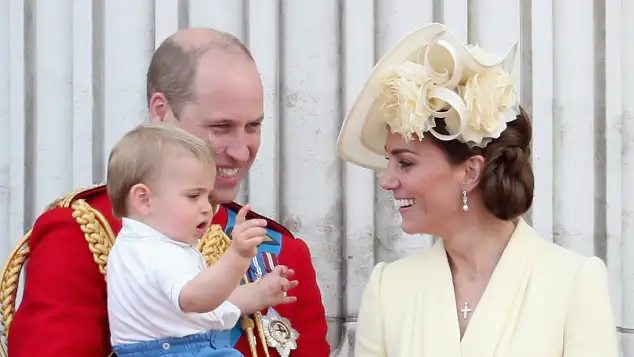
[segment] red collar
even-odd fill
[[[213,224],[217,224],[221,225],[224,229],[227,223],[228,215],[225,205],[220,205],[218,211],[214,216],[211,223]]]

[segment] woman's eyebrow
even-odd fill
[[[393,150],[389,151],[391,155],[395,156],[395,155],[407,153],[417,155],[419,154],[415,152],[408,149],[401,148],[397,148],[395,149],[391,149]],[[388,151],[386,145],[385,148],[386,152]]]

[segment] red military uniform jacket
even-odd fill
[[[54,208],[42,214],[34,225],[30,240],[31,254],[26,266],[26,277],[23,297],[8,331],[8,351],[10,357],[51,357],[55,356],[90,357],[107,357],[111,351],[106,303],[106,282],[94,259],[107,259],[99,256],[99,247],[89,248],[88,240],[75,218],[72,208]],[[250,278],[267,272],[278,263],[293,269],[300,285],[288,293],[298,297],[297,303],[274,307],[282,316],[290,320],[292,326],[299,334],[297,349],[291,352],[290,357],[324,357],[329,355],[330,348],[326,338],[327,327],[324,309],[308,247],[302,240],[294,238],[288,230],[268,218],[267,234],[271,239],[260,246],[258,257],[254,260],[248,273]],[[121,227],[120,222],[111,215],[112,208],[104,185],[78,194],[73,200],[83,199],[109,222],[115,237]],[[221,206],[212,223],[221,225],[227,234],[232,227],[235,214],[241,206],[233,203]],[[236,348],[246,356],[251,356],[250,349],[239,325],[232,332],[233,341],[237,340]],[[258,355],[263,357],[262,343],[258,338]],[[269,348],[270,356],[280,356],[275,349]],[[251,212],[247,218],[256,217],[265,218]]]

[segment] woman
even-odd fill
[[[343,125],[338,142],[339,155],[345,160],[364,167],[383,171],[380,181],[381,188],[391,191],[402,218],[403,230],[411,234],[423,233],[441,237],[433,248],[389,264],[379,262],[373,271],[362,299],[356,334],[355,357],[545,357],[618,356],[616,332],[611,309],[605,264],[596,257],[586,258],[542,239],[521,217],[531,206],[534,186],[530,157],[531,123],[526,113],[519,107],[510,72],[516,52],[515,45],[500,59],[475,46],[465,46],[441,24],[430,24],[409,35],[388,52],[378,63]]]

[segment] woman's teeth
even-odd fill
[[[415,200],[413,199],[395,199],[394,202],[397,209],[409,207],[415,204]]]

